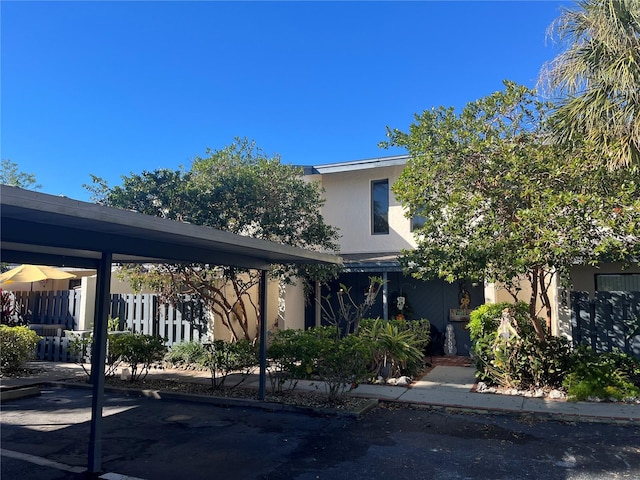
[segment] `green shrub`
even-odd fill
[[[559,387],[569,370],[571,360],[569,343],[565,338],[552,337],[540,341],[530,320],[527,303],[521,302],[515,305],[506,302],[499,304],[485,304],[471,312],[469,327],[477,371],[476,376],[485,383],[518,388],[549,387]],[[502,314],[505,309],[509,309],[513,324],[507,334],[501,334],[500,329]]]
[[[630,355],[618,352],[596,354],[591,349],[582,346],[577,348],[572,358],[573,362],[571,371],[564,381],[563,385],[567,389],[568,400],[573,401],[587,400],[592,397],[606,399],[621,400],[632,397],[640,397],[640,362]]]
[[[321,348],[316,367],[319,379],[323,381],[330,401],[338,402],[344,393],[356,387],[369,376],[370,348],[362,337],[355,335],[348,335],[342,338],[330,337],[325,337],[321,344]]]
[[[331,342],[337,341],[336,328],[332,326],[328,327],[318,327],[306,330],[289,329],[278,331],[274,334],[270,345],[267,351],[270,367],[268,372],[273,392],[282,391],[283,386],[288,383],[290,389],[294,389],[300,379],[310,378],[317,369],[317,363],[323,352]]]
[[[163,359],[167,349],[164,343],[163,339],[149,335],[134,333],[123,333],[125,334],[109,335],[109,357],[118,361],[122,361],[128,365],[131,371],[131,381],[133,381],[145,378],[152,364]]]
[[[72,361],[80,365],[89,379],[91,375],[90,369],[85,366],[85,363],[90,363],[91,360],[92,336],[82,336],[73,332],[66,332],[67,337],[71,338],[69,345],[69,350]],[[107,367],[105,370],[105,376],[113,375],[113,372]],[[107,352],[110,350],[107,346]]]
[[[232,343],[221,340],[214,340],[214,342],[205,346],[204,365],[210,369],[211,375],[212,387],[214,390],[222,387],[230,374],[237,373],[240,375],[240,380],[230,388],[233,388],[242,383],[259,363],[258,356],[255,345],[250,341],[242,339]]]
[[[27,361],[35,357],[35,349],[41,338],[32,330],[25,326],[18,326],[12,327],[5,325],[0,325],[0,371],[4,374],[10,375],[16,373],[24,366]]]
[[[175,365],[186,366],[195,366],[199,368],[203,368],[207,367],[208,356],[208,352],[205,346],[199,342],[191,341],[174,344],[169,350],[165,357],[165,360]]]
[[[369,371],[373,378],[380,376],[384,378],[395,377],[402,375],[414,376],[423,366],[424,355],[423,350],[428,342],[423,336],[423,328],[429,326],[423,323],[410,326],[411,322],[400,320],[388,320],[376,319],[362,322],[358,336],[362,338],[368,351]]]
[[[121,324],[120,318],[118,317],[113,318],[110,316],[108,316],[108,331],[112,332],[123,331],[125,329],[120,327],[124,327],[124,323]]]
[[[398,323],[399,327],[409,331],[413,334],[415,341],[415,347],[424,352],[428,346],[431,340],[431,325],[429,321],[424,319],[400,321]]]
[[[269,375],[273,392],[282,391],[284,385],[288,385],[289,389],[294,389],[299,379],[316,378],[325,383],[330,400],[335,401],[347,390],[353,388],[368,377],[371,360],[371,349],[366,340],[358,335],[348,335],[339,338],[335,326],[319,327],[306,330],[285,330],[276,332],[268,350],[270,364]]]
[[[515,305],[507,302],[496,304],[486,303],[471,311],[468,327],[472,342],[487,336],[494,336],[500,324],[503,311],[505,308],[509,308],[516,321],[518,330],[526,336],[530,333],[534,332],[529,316],[529,308],[528,304],[521,302]]]
[[[148,373],[148,367],[153,363],[162,359],[166,349],[163,341],[147,335],[135,334],[128,332],[108,334],[107,339],[105,366],[105,377],[114,376],[123,362],[129,364],[132,373],[131,380],[133,381]],[[69,346],[73,361],[81,365],[86,375],[91,378],[91,371],[84,365],[91,362],[93,343],[93,336],[83,337],[75,335],[70,332],[72,339]],[[138,364],[142,364],[142,369],[138,371]],[[146,338],[128,338],[133,336]]]

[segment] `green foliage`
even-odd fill
[[[204,364],[209,368],[211,373],[212,387],[214,390],[222,387],[230,374],[235,373],[239,374],[239,381],[230,388],[233,388],[245,381],[248,376],[259,363],[258,355],[255,345],[251,342],[247,340],[239,340],[235,342],[228,342],[221,340],[214,340],[213,343],[205,345],[205,351]]]
[[[395,377],[402,375],[413,376],[423,368],[424,348],[428,345],[430,325],[427,321],[418,321],[388,320],[377,319],[365,321],[361,325],[359,335],[364,341],[368,349],[369,372],[374,379],[380,376],[384,378]]]
[[[42,188],[42,186],[37,183],[35,174],[29,173],[21,172],[17,163],[13,162],[9,159],[2,159],[2,167],[0,170],[0,184],[15,186],[26,189],[35,190]]]
[[[420,215],[426,218],[424,226],[414,232],[418,248],[403,253],[401,263],[415,278],[428,279],[440,277],[450,281],[461,279],[502,282],[514,297],[523,282],[527,282],[539,292],[530,305],[530,318],[536,318],[535,300],[541,301],[549,321],[551,316],[549,289],[555,274],[565,278],[567,270],[575,263],[595,263],[606,260],[627,262],[640,257],[640,198],[640,171],[609,171],[587,147],[569,150],[550,141],[546,120],[553,105],[538,100],[536,92],[507,81],[504,90],[470,103],[459,114],[452,108],[441,107],[418,115],[407,133],[396,130],[388,130],[389,142],[383,145],[406,148],[411,156],[393,190],[409,217]],[[544,329],[537,333],[543,339]]]
[[[543,68],[541,79],[553,97],[558,98],[558,107],[554,114],[554,137],[561,142],[586,142],[596,146],[601,158],[608,161],[611,167],[640,168],[640,3],[636,0],[579,0],[573,8],[564,8],[561,15],[550,27],[550,35],[566,48],[552,61]]]
[[[429,322],[425,320],[417,321],[388,321],[364,319],[358,334],[349,334],[342,337],[334,326],[319,327],[306,330],[285,330],[276,332],[268,349],[269,366],[269,376],[273,391],[282,391],[284,387],[295,388],[298,380],[315,378],[324,382],[330,398],[334,400],[363,381],[376,377],[384,370],[394,375],[413,375],[423,367],[423,350],[429,342]]]
[[[319,327],[307,330],[286,329],[275,332],[266,353],[270,361],[269,376],[273,392],[281,392],[286,385],[291,389],[295,388],[298,380],[308,378],[317,370],[317,363],[323,351],[327,349],[327,345],[337,341],[337,333],[334,327]]]
[[[167,352],[167,348],[162,339],[150,335],[136,334],[129,332],[108,333],[107,340],[105,366],[105,376],[114,376],[123,363],[129,366],[131,373],[130,381],[134,381],[146,377],[150,367],[154,362],[161,361]],[[80,364],[87,376],[91,377],[91,371],[85,367],[85,363],[89,362],[92,354],[93,344],[93,336],[79,336],[70,331],[67,335],[73,336],[69,346],[71,354],[75,362]]]
[[[199,342],[191,341],[189,342],[183,342],[172,345],[165,356],[165,360],[175,365],[182,366],[194,366],[202,368],[207,366],[208,352],[205,346]]]
[[[515,305],[507,302],[497,304],[487,303],[482,305],[473,310],[470,315],[470,320],[468,326],[470,333],[471,340],[475,341],[487,336],[494,336],[500,324],[503,311],[508,309],[520,328],[527,328],[528,324],[528,306],[525,302],[520,302]]]
[[[182,168],[175,171],[163,169],[123,177],[123,185],[111,188],[105,194],[100,179],[94,179],[102,193],[101,204],[138,211],[148,214],[215,228],[293,246],[322,251],[337,251],[337,229],[326,224],[320,212],[324,202],[320,185],[315,182],[307,182],[302,178],[300,169],[281,163],[279,155],[269,156],[248,139],[236,139],[234,143],[220,150],[207,150],[205,157],[196,157],[189,170]],[[253,340],[255,330],[253,320],[261,318],[258,306],[252,300],[252,292],[259,284],[260,272],[215,265],[163,265],[155,267],[129,267],[124,271],[135,288],[148,287],[162,293],[167,299],[176,300],[178,294],[198,294],[206,303],[208,308],[230,331],[234,339]],[[297,278],[311,278],[321,280],[333,277],[337,270],[333,267],[294,265],[273,265],[271,275],[285,282],[292,282]],[[228,291],[234,291],[233,299],[229,298]]]
[[[472,311],[469,326],[477,370],[476,376],[485,383],[509,387],[525,388],[544,387],[559,387],[568,372],[571,360],[569,343],[563,338],[550,337],[541,342],[529,320],[528,305],[522,302],[516,305],[505,303],[498,304],[485,304]]]
[[[495,345],[494,358],[488,370],[494,381],[503,386],[525,389],[544,387],[556,388],[561,386],[570,364],[570,345],[566,339],[558,337],[551,337],[545,341],[541,341],[535,336],[525,337],[513,337],[507,340],[499,338]]]
[[[405,321],[399,320],[398,325],[401,330],[406,330],[412,333],[414,342],[413,345],[419,350],[424,352],[427,348],[431,340],[431,325],[429,321],[425,319],[418,319],[416,320],[407,320]]]
[[[568,392],[568,401],[580,401],[592,398],[623,400],[627,398],[640,397],[640,362],[630,355],[617,352],[595,354],[591,349],[581,346],[576,349],[572,361],[572,367],[563,384]]]
[[[112,364],[121,361],[129,366],[131,373],[131,381],[133,381],[145,378],[152,364],[163,359],[167,349],[162,339],[149,335],[134,333],[123,333],[125,334],[110,335],[108,345],[109,357],[114,360]]]
[[[344,393],[357,387],[359,383],[368,378],[370,359],[370,350],[367,342],[357,335],[348,335],[341,338],[331,338],[327,341],[323,342],[316,366],[319,379],[324,382],[327,393],[331,401],[337,402]]]
[[[26,362],[34,357],[36,347],[41,338],[32,330],[25,326],[18,326],[12,327],[5,325],[0,325],[0,370],[2,374],[11,375],[23,368]]]
[[[324,382],[330,399],[335,401],[348,390],[354,388],[368,376],[370,361],[370,347],[364,339],[356,335],[338,336],[335,327],[317,327],[305,331],[299,330],[284,330],[276,333],[268,350],[270,365],[269,374],[273,391],[280,392],[286,386],[290,389],[294,389],[299,379],[315,378]]]
[[[119,317],[111,318],[109,315],[108,320],[108,331],[122,331],[120,323],[121,323]]]
[[[73,361],[81,366],[85,374],[90,378],[91,374],[90,370],[84,365],[90,362],[92,345],[92,336],[82,336],[76,333],[68,332],[65,334],[72,339],[69,344],[69,349],[70,355]],[[116,366],[111,363],[117,359],[111,359],[112,362],[109,361],[109,338],[108,336],[107,345],[107,355],[105,372],[105,376],[110,376],[114,374]]]

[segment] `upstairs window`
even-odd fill
[[[389,234],[389,225],[388,221],[389,213],[389,184],[388,179],[371,181],[371,207],[372,229],[372,234]]]

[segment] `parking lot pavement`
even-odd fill
[[[157,400],[112,394],[106,394],[102,438],[103,478],[114,479],[230,479],[299,480],[322,479],[487,479],[521,479],[530,478],[590,480],[605,478],[640,478],[640,425],[616,425],[547,421],[531,416],[459,414],[402,406],[380,407],[359,419],[334,416],[313,416],[288,412],[271,412],[249,408],[224,408],[196,402]],[[59,467],[82,468],[86,465],[89,428],[90,393],[86,390],[51,388],[38,397],[26,398],[3,404],[1,421],[2,479],[79,479],[83,475]],[[45,459],[45,465],[34,463],[34,459]]]

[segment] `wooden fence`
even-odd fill
[[[178,343],[190,341],[203,341],[207,336],[208,328],[206,311],[203,302],[196,298],[185,296],[174,305],[160,302],[157,295],[151,294],[111,294],[109,313],[110,318],[119,318],[119,329],[161,337],[165,339],[168,346]],[[19,292],[12,292],[17,312],[35,331],[43,337],[37,347],[36,356],[39,360],[58,361],[73,361],[70,351],[71,339],[61,333],[65,330],[77,330],[80,310],[80,290],[70,290],[69,291]]]
[[[161,337],[165,339],[168,346],[178,343],[192,341],[202,341],[207,337],[208,328],[206,311],[202,301],[196,297],[184,296],[175,304],[160,303],[156,294],[119,294],[111,296],[110,317],[119,319],[119,329]]]
[[[29,324],[46,325],[64,325],[66,329],[76,329],[78,325],[78,319],[80,308],[80,290],[65,290],[63,291],[34,291],[12,292],[14,299],[17,314]]]
[[[572,326],[572,336],[575,344],[582,344],[590,346],[597,352],[610,352],[616,349],[633,355],[640,358],[640,292],[596,292],[595,299],[590,299],[588,292],[571,292]]]
[[[36,358],[39,360],[62,362],[71,362],[76,361],[76,356],[72,353],[71,344],[73,339],[69,337],[46,336],[41,339],[36,348]]]

